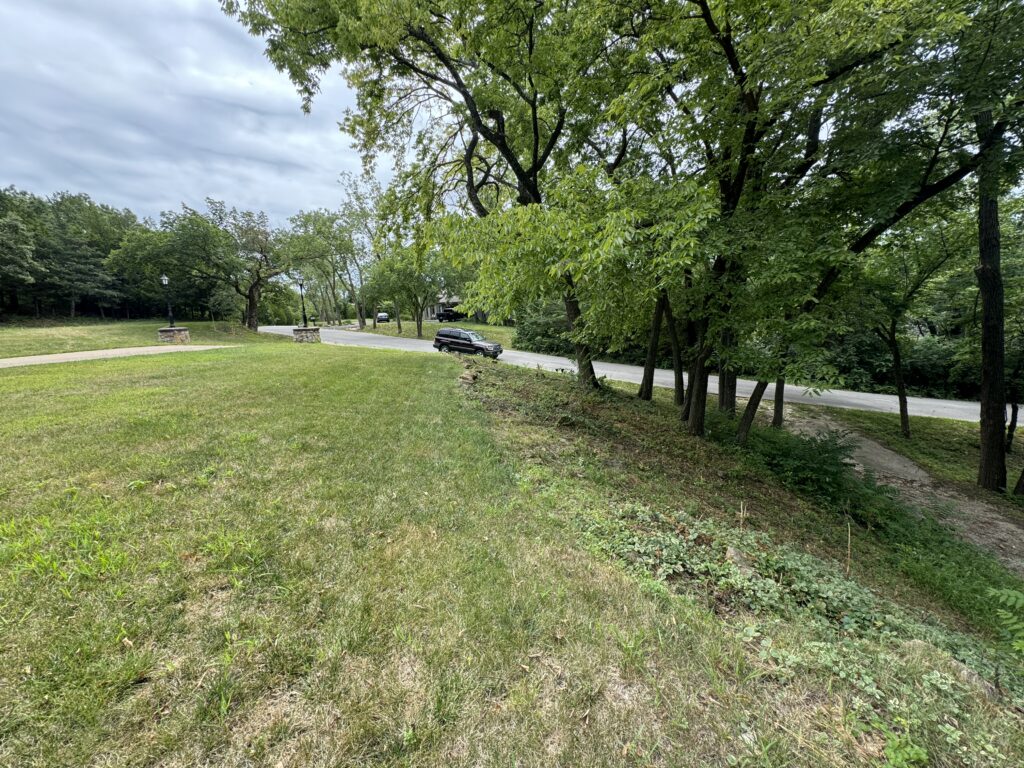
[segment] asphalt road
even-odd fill
[[[840,390],[829,390],[816,394],[789,385],[785,392],[785,401],[848,409],[892,413],[898,413],[898,402],[896,396]],[[388,336],[329,328],[321,328],[321,336],[323,343],[351,346],[435,353],[431,340]],[[979,404],[975,402],[912,397],[908,401],[910,415],[937,417],[972,422],[979,422]],[[507,349],[500,357],[500,362],[531,368],[539,368],[551,371],[575,371],[575,364],[569,358]],[[598,376],[612,380],[639,384],[642,376],[642,367],[615,363],[597,362],[595,368]],[[670,388],[674,386],[673,371],[657,368],[654,382],[656,386]],[[746,398],[752,391],[756,382],[741,379],[737,385],[738,395]],[[259,331],[291,336],[292,326],[262,326]],[[710,376],[709,392],[717,394],[717,377]],[[774,386],[770,384],[763,398],[769,403],[774,396]]]

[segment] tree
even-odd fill
[[[892,358],[892,370],[897,393],[902,435],[909,440],[911,436],[907,390],[904,373],[902,345],[907,316],[931,279],[949,264],[965,254],[964,231],[954,211],[943,211],[942,216],[918,217],[908,221],[867,254],[862,267],[868,299],[865,305],[868,312],[865,322],[886,346]]]
[[[347,316],[347,305],[350,301],[356,304],[357,318],[362,328],[365,323],[365,312],[360,294],[364,280],[362,264],[352,222],[346,219],[343,212],[316,210],[297,214],[290,219],[293,229],[282,239],[282,247],[289,252],[289,260],[306,279],[308,296],[321,307],[319,312],[322,317],[338,321]]]
[[[41,269],[34,257],[34,241],[31,233],[16,213],[9,212],[0,216],[0,296],[15,312],[18,308],[18,287],[29,285],[35,282],[35,275]]]
[[[607,47],[608,26],[594,15],[615,9],[594,4],[523,3],[516,0],[483,3],[455,0],[433,3],[336,3],[301,0],[222,0],[223,10],[238,17],[251,33],[267,39],[267,55],[277,67],[288,72],[308,107],[318,90],[319,78],[336,63],[342,63],[348,83],[357,91],[358,107],[345,122],[368,158],[396,148],[394,142],[412,129],[434,150],[433,168],[462,169],[466,197],[477,216],[491,213],[481,196],[482,190],[510,188],[512,204],[524,207],[543,204],[549,172],[565,165],[583,146],[598,145],[608,134],[602,111],[618,91],[615,83],[625,72],[619,46]],[[560,274],[565,311],[571,323],[582,324],[582,310],[572,274]],[[596,386],[589,346],[581,340],[577,348],[581,383]]]
[[[181,213],[165,213],[161,224],[170,234],[169,244],[183,271],[226,286],[244,300],[243,325],[254,331],[258,329],[261,296],[273,280],[287,273],[291,267],[291,253],[280,247],[281,235],[271,228],[266,214],[229,208],[222,202],[208,199],[206,214],[184,207]]]

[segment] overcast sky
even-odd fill
[[[221,14],[217,0],[0,0],[0,186],[13,185],[43,195],[59,190],[88,193],[94,199],[150,217],[185,203],[198,207],[208,195],[236,206],[267,211],[278,224],[300,209],[336,206],[341,200],[340,171],[360,171],[360,160],[336,124],[353,98],[338,74],[329,78],[310,115],[305,115],[293,86],[263,57],[263,42],[248,35],[238,22]]]

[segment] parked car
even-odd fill
[[[378,312],[376,316],[376,321],[379,323],[383,323],[390,322],[390,318],[388,312]]]
[[[447,322],[460,320],[465,318],[466,315],[452,308],[444,308],[437,313],[436,319],[440,322]]]
[[[441,352],[461,352],[467,354],[479,354],[496,359],[503,351],[501,345],[487,340],[477,332],[458,328],[445,328],[438,331],[432,345]]]

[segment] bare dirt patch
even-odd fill
[[[941,483],[914,462],[855,431],[842,426],[823,414],[792,413],[787,420],[788,427],[795,433],[813,436],[836,432],[847,436],[853,446],[853,468],[860,474],[870,473],[880,483],[895,488],[902,499],[909,504],[932,512],[956,530],[962,538],[989,552],[1016,574],[1024,576],[1024,526],[1004,514],[997,506],[982,499],[969,496]]]

